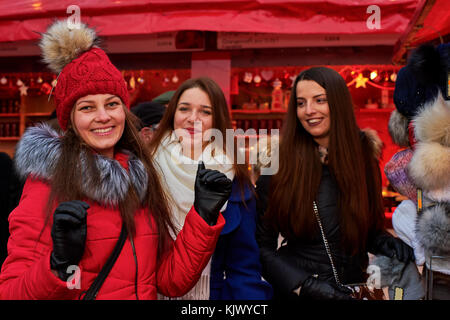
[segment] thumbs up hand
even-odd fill
[[[208,225],[212,226],[216,224],[220,210],[230,196],[232,188],[232,181],[225,176],[224,174],[217,170],[206,169],[204,163],[200,160],[198,167],[195,183],[195,191],[194,208],[205,221]]]

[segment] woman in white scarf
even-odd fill
[[[226,130],[232,128],[226,100],[221,89],[211,78],[197,78],[184,81],[174,94],[161,121],[150,146],[154,156],[155,164],[161,176],[173,214],[173,221],[177,229],[181,230],[187,213],[194,203],[194,187],[196,174],[199,160],[203,161],[207,169],[216,170],[225,174],[230,180],[234,180],[233,192],[239,191],[238,206],[233,201],[228,211],[230,218],[224,215],[228,224],[241,219],[241,229],[247,232],[249,236],[243,237],[236,233],[235,239],[246,243],[243,247],[250,248],[251,252],[243,253],[247,257],[252,257],[251,263],[234,267],[231,261],[222,261],[223,268],[222,273],[217,279],[220,284],[214,284],[214,287],[239,287],[231,290],[219,290],[212,293],[211,286],[211,260],[203,271],[201,278],[191,291],[181,298],[191,300],[226,299],[266,299],[271,295],[271,289],[265,281],[261,284],[259,252],[254,235],[254,228],[256,224],[255,211],[247,208],[247,204],[254,200],[246,163],[238,164],[234,146],[229,149],[227,144],[235,141],[227,141]],[[232,271],[240,268],[240,275],[244,274],[247,278],[243,280],[234,276]],[[233,193],[220,211],[224,213],[233,198]],[[248,209],[248,214],[242,215],[241,204]],[[224,284],[225,278],[230,280],[237,279],[233,284]],[[230,235],[239,223],[228,228]],[[245,297],[239,296],[237,292],[247,292]],[[243,290],[243,286],[252,286],[251,290]],[[232,149],[233,154],[224,152]],[[245,190],[247,194],[248,202],[245,198]],[[231,216],[238,217],[232,220]],[[175,239],[177,234],[172,234]]]

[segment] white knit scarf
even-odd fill
[[[155,165],[160,175],[162,183],[168,197],[169,204],[177,234],[171,236],[175,239],[178,233],[182,229],[187,214],[193,205],[195,193],[194,188],[198,164],[199,159],[203,161],[207,169],[218,170],[223,173],[232,181],[234,177],[234,173],[232,162],[225,156],[224,152],[211,143],[207,145],[200,156],[197,160],[193,160],[183,155],[182,146],[174,131],[166,135],[162,140],[155,154]],[[209,300],[210,268],[211,261],[209,261],[196,285],[185,295],[179,298],[183,300]],[[169,299],[162,295],[158,294],[158,299]],[[227,203],[221,208],[221,212],[225,210]]]

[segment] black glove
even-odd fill
[[[373,245],[372,253],[377,254],[381,254],[391,258],[395,257],[401,262],[407,263],[406,262],[415,260],[414,252],[412,248],[405,243],[400,239],[393,236],[387,233],[383,233],[375,238]]]
[[[332,283],[326,281],[320,280],[311,276],[306,279],[303,284],[300,291],[300,297],[305,297],[316,300],[355,300],[351,295],[352,294],[352,290],[348,288]]]
[[[77,200],[63,202],[55,209],[52,229],[51,234],[53,242],[53,250],[50,261],[51,269],[57,271],[59,278],[65,282],[70,275],[66,272],[68,266],[78,264],[82,257],[84,252],[87,229],[86,219],[87,211],[89,207],[87,203]]]
[[[230,196],[232,188],[232,182],[222,173],[216,170],[205,169],[204,163],[200,160],[198,167],[195,183],[195,192],[194,207],[195,209],[208,225],[212,226],[216,224],[220,210]]]

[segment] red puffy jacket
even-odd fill
[[[50,271],[50,255],[52,251],[52,241],[50,233],[52,224],[52,219],[44,226],[44,211],[50,191],[49,185],[41,180],[28,178],[19,206],[12,212],[9,218],[11,236],[8,242],[8,256],[2,267],[0,275],[0,299],[78,299],[81,293],[87,290],[105,263],[116,243],[121,230],[121,219],[118,210],[106,208],[93,201],[87,201],[90,206],[87,217],[87,237],[84,255],[79,264],[81,277],[80,288],[69,289],[66,282],[62,281]],[[217,224],[211,227],[204,221],[192,207],[186,218],[185,225],[167,253],[158,261],[157,257],[158,235],[154,221],[150,222],[143,208],[135,215],[136,233],[134,240],[138,267],[137,281],[135,277],[136,269],[132,248],[128,238],[121,253],[98,294],[96,299],[136,299],[135,283],[137,286],[137,295],[139,299],[156,299],[157,290],[167,296],[182,296],[195,284],[213,252],[220,233],[225,223],[224,218],[220,214]]]

